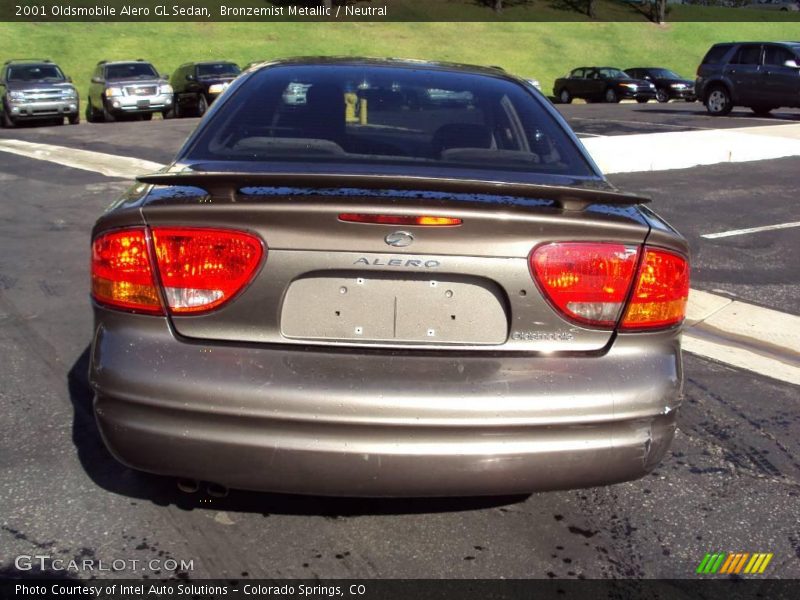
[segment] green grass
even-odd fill
[[[672,23],[661,26],[646,22],[540,23],[296,23],[5,23],[0,23],[0,60],[16,57],[48,57],[59,63],[85,96],[92,70],[98,60],[142,58],[152,61],[161,72],[170,73],[181,63],[192,60],[224,58],[243,64],[255,60],[302,55],[344,55],[391,56],[497,65],[517,74],[539,78],[545,91],[551,91],[553,80],[576,66],[605,64],[626,68],[634,66],[665,66],[691,78],[704,53],[713,42],[739,40],[775,40],[800,38],[800,26],[796,23]]]

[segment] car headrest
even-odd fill
[[[480,148],[487,149],[491,147],[491,134],[488,128],[482,125],[467,123],[452,123],[443,126],[436,130],[432,139],[432,147],[435,156],[439,156],[443,151],[455,148]]]

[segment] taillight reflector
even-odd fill
[[[144,229],[128,229],[106,233],[93,241],[91,265],[92,281],[92,295],[97,302],[130,311],[154,314],[164,314],[151,269],[146,237]]]
[[[636,267],[638,252],[636,247],[612,243],[600,243],[565,242],[542,245],[534,249],[529,258],[532,274],[546,297],[562,314],[577,322],[601,328],[613,328],[619,317],[630,289]]]
[[[265,249],[260,239],[247,233],[229,230],[200,228],[156,228],[151,230],[155,258],[152,262],[145,229],[137,228],[113,231],[97,237],[92,243],[92,295],[97,302],[119,309],[154,314],[163,314],[159,291],[150,263],[157,265],[158,278],[170,311],[177,314],[194,313],[217,308],[237,295],[250,282],[265,254]]]
[[[158,270],[165,297],[171,312],[180,314],[211,310],[230,300],[249,283],[262,259],[264,251],[261,241],[252,235],[239,231],[195,228],[167,228],[155,227],[152,232]]]
[[[422,226],[457,226],[462,224],[462,219],[458,218],[422,215],[414,216],[399,215],[343,213],[339,215],[339,219],[346,222],[365,223],[397,225]]]
[[[663,328],[681,323],[685,316],[689,290],[689,275],[690,271],[688,261],[683,257],[663,249],[646,248],[638,276],[636,285],[621,325],[621,330],[634,330]]]

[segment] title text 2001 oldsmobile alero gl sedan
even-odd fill
[[[95,323],[90,372],[96,415],[104,440],[116,458],[135,469],[244,489],[349,496],[426,496],[506,494],[607,484],[641,477],[659,462],[672,440],[681,387],[680,332],[688,291],[687,243],[637,197],[618,193],[609,185],[561,117],[534,87],[497,69],[412,61],[344,59],[297,59],[252,67],[220,98],[165,172],[145,177],[98,220],[93,232],[91,268]]]

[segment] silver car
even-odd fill
[[[70,80],[55,63],[49,60],[32,60],[10,60],[5,62],[0,70],[0,123],[5,127],[13,127],[22,122],[50,122],[63,125],[65,117],[71,124],[78,124],[80,120],[78,92]]]
[[[681,396],[680,334],[689,288],[687,241],[645,205],[647,199],[618,192],[608,183],[557,111],[525,82],[496,69],[414,61],[313,58],[267,63],[240,76],[214,106],[165,172],[145,177],[95,223],[92,244],[92,293],[95,317],[90,373],[96,416],[106,444],[117,459],[132,468],[179,478],[244,489],[345,496],[432,496],[505,494],[600,485],[640,478],[658,464],[671,443]],[[354,93],[366,104],[362,119],[348,119],[347,102]],[[469,97],[471,103],[430,101],[430,89],[447,98]],[[305,102],[299,106],[285,90],[305,85]]]
[[[92,78],[86,105],[86,120],[90,122],[113,121],[125,115],[131,115],[148,120],[157,112],[166,117],[173,109],[174,95],[173,88],[168,82],[168,76],[159,74],[153,65],[143,60],[135,61],[102,61],[97,64]]]

